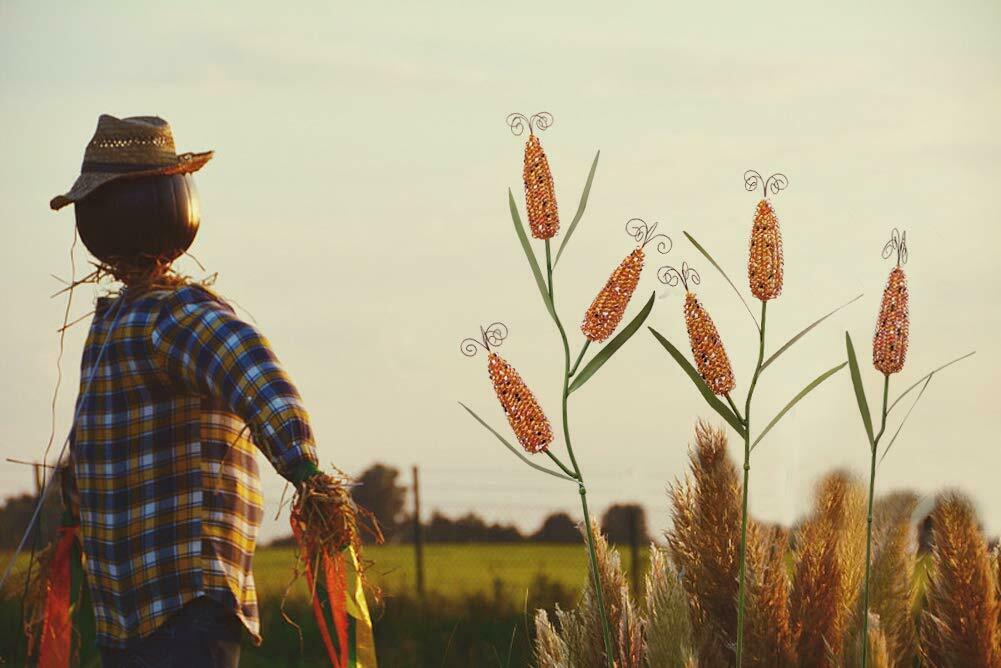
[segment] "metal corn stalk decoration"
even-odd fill
[[[571,363],[570,341],[556,307],[554,271],[585,210],[598,160],[597,153],[584,186],[577,211],[554,257],[550,243],[559,230],[559,219],[552,177],[547,159],[532,128],[545,129],[552,124],[552,115],[544,112],[527,117],[518,113],[509,115],[506,122],[514,135],[521,135],[527,127],[530,133],[525,149],[524,176],[526,203],[531,239],[526,231],[512,193],[508,191],[508,204],[514,228],[548,315],[556,327],[562,346],[564,362],[561,404],[562,432],[568,464],[554,451],[552,430],[540,404],[516,371],[492,350],[507,336],[507,329],[498,322],[482,329],[480,340],[470,338],[462,341],[462,353],[472,357],[480,347],[488,352],[488,369],[495,392],[521,448],[516,447],[465,404],[460,404],[478,422],[528,466],[575,486],[581,502],[590,566],[591,586],[601,614],[602,636],[607,665],[612,668],[615,651],[597,560],[584,478],[572,444],[568,405],[570,395],[582,387],[643,324],[653,307],[654,294],[625,326],[619,329],[629,302],[640,280],[644,258],[644,246],[656,239],[661,253],[670,250],[670,238],[654,233],[656,228],[636,219],[629,221],[626,229],[639,245],[612,274],[588,310],[581,328],[585,335],[575,362]],[[557,468],[536,464],[528,455],[544,453]],[[543,271],[531,238],[542,241],[545,260]],[[585,358],[592,343],[602,346],[585,362]]]
[[[657,238],[657,250],[664,255],[671,250],[672,244],[670,238],[662,234],[656,234],[657,222],[649,225],[641,219],[635,218],[627,222],[625,231],[640,244],[615,269],[588,309],[581,327],[583,333],[589,342],[601,343],[609,338],[621,322],[629,302],[638,284],[645,260],[645,247]]]
[[[760,376],[776,359],[813,328],[845,306],[859,299],[861,295],[828,313],[807,326],[766,358],[765,353],[767,304],[781,294],[783,286],[783,262],[782,241],[774,208],[768,197],[783,191],[788,185],[788,178],[779,172],[764,179],[755,169],[744,173],[744,188],[751,193],[761,188],[762,195],[755,212],[750,239],[747,271],[750,293],[760,301],[760,321],[754,315],[740,291],[712,255],[688,232],[683,233],[693,246],[723,277],[736,293],[753,321],[757,337],[757,360],[748,388],[742,413],[730,394],[736,387],[733,370],[715,324],[690,288],[701,283],[700,275],[685,262],[680,268],[662,267],[658,273],[659,280],[670,286],[683,285],[686,292],[684,315],[695,365],[675,346],[657,330],[650,328],[652,334],[688,376],[711,408],[727,422],[744,441],[743,487],[738,596],[735,602],[737,625],[735,638],[729,640],[734,648],[736,665],[740,666],[743,660],[744,614],[746,595],[746,561],[750,460],[751,452],[787,412],[810,392],[846,365],[844,361],[819,375],[790,400],[755,436],[752,430],[752,399]]]
[[[544,131],[553,123],[553,116],[547,112],[541,112],[528,117],[516,113],[508,116],[507,121],[509,127],[515,135],[520,136],[527,126],[530,133],[525,145],[523,175],[526,205],[532,237],[547,241],[557,234],[559,227],[559,219],[553,180],[548,160],[534,129]]]
[[[898,437],[904,424],[935,374],[950,365],[974,354],[970,352],[939,367],[922,377],[898,396],[892,403],[888,402],[890,376],[902,371],[907,353],[909,329],[908,292],[903,266],[908,260],[906,233],[894,228],[889,241],[883,246],[882,257],[887,259],[895,256],[896,263],[889,276],[882,298],[873,339],[873,366],[884,376],[879,430],[875,432],[856,354],[850,334],[845,332],[847,355],[854,392],[870,449],[870,465],[865,573],[863,601],[863,639],[868,635],[873,510],[876,470]],[[880,455],[880,441],[886,433],[887,419],[894,407],[908,394],[920,386],[920,390]],[[869,643],[862,642],[862,667],[869,664]]]
[[[907,261],[906,232],[901,235],[895,228],[890,240],[884,248],[884,260],[896,252],[897,263],[890,273],[883,295],[875,333],[873,340],[873,365],[886,376],[901,371],[905,361],[908,343],[909,326],[908,297],[906,276],[902,267]]]
[[[495,393],[520,444],[526,451],[533,454],[542,451],[552,442],[553,438],[550,422],[533,394],[516,370],[490,348],[500,345],[508,335],[508,328],[502,323],[496,322],[481,330],[481,336],[479,340],[471,338],[464,339],[461,346],[463,354],[473,357],[481,346],[488,354],[488,373],[494,388]]]
[[[697,271],[684,262],[680,270],[672,266],[662,267],[657,274],[661,282],[673,287],[682,284],[685,290],[684,316],[691,349],[700,376],[712,392],[717,395],[726,396],[735,388],[735,381],[729,358],[714,322],[690,288],[701,283],[701,278]]]
[[[750,240],[748,268],[748,276],[752,294],[762,302],[777,298],[781,293],[783,282],[783,264],[782,241],[777,217],[771,203],[766,198],[759,201],[754,218]]]

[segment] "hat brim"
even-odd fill
[[[181,154],[177,156],[177,162],[153,169],[139,171],[118,173],[114,172],[85,172],[80,175],[67,193],[54,197],[50,202],[51,210],[58,210],[67,205],[80,201],[101,186],[112,181],[123,179],[162,175],[192,173],[201,169],[214,155],[214,151]]]

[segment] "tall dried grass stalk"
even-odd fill
[[[791,600],[792,626],[800,666],[822,666],[836,664],[842,660],[849,631],[858,613],[858,601],[864,570],[866,499],[865,490],[858,480],[844,472],[835,472],[822,479],[818,485],[813,512],[802,525],[796,536],[795,567]]]
[[[646,634],[647,664],[650,668],[676,668],[696,665],[695,643],[686,594],[679,574],[670,559],[656,546],[650,545],[650,570],[645,579],[647,618]]]
[[[535,631],[534,650],[535,661],[541,668],[571,668],[570,659],[571,650],[560,631],[550,620],[547,612],[543,608],[535,611],[534,624]],[[557,605],[556,616],[561,617],[563,613]]]
[[[932,515],[932,565],[927,587],[927,604],[921,616],[920,635],[922,663],[932,668],[951,666],[979,666],[994,668],[1001,666],[1001,630],[999,597],[995,582],[997,564],[990,564],[986,543],[979,529],[975,512],[970,501],[958,493],[951,492],[940,495]]]
[[[897,665],[889,640],[879,616],[870,611],[868,623],[868,647],[867,668],[892,668]],[[847,665],[854,666],[862,666],[861,638],[855,643],[849,655],[851,660]],[[857,630],[860,634],[863,626],[859,625]]]
[[[755,539],[748,542],[748,597],[743,659],[747,665],[774,668],[794,666],[796,662],[790,615],[789,598],[790,583],[786,560],[789,547],[788,532],[781,527],[773,526],[755,531]]]
[[[876,505],[874,515],[874,553],[870,579],[870,609],[878,617],[891,660],[891,666],[906,668],[913,666],[917,651],[916,640],[916,630],[911,605],[915,563],[916,536],[910,519],[917,500],[913,494],[895,494],[881,499]]]
[[[736,636],[739,549],[741,514],[741,487],[736,468],[727,456],[725,432],[700,421],[696,426],[695,443],[689,454],[689,473],[685,480],[670,485],[668,491],[672,508],[673,526],[666,536],[671,557],[682,576],[682,582],[688,597],[700,655],[706,661],[709,654],[734,643]]]
[[[556,624],[551,624],[545,611],[539,611],[535,619],[537,638],[535,645],[536,658],[540,666],[570,666],[574,668],[598,668],[608,665],[603,642],[601,612],[593,583],[593,574],[589,574],[586,587],[576,609],[564,611],[558,607],[555,612]],[[612,549],[597,529],[593,529],[592,534],[606,612],[613,634],[613,658],[616,668],[640,668],[645,666],[646,649],[643,635],[644,621],[631,600],[629,584],[622,570],[618,553]]]

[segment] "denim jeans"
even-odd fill
[[[244,626],[232,610],[207,597],[200,597],[187,604],[163,625],[148,637],[135,641],[123,649],[100,647],[102,668],[235,668],[239,665],[240,645]]]

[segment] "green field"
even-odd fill
[[[522,605],[527,590],[540,579],[576,592],[586,579],[587,554],[583,545],[561,544],[431,544],[424,547],[425,591],[450,598],[466,598],[476,594],[495,596],[499,591],[512,602]],[[413,545],[366,546],[364,558],[373,561],[367,572],[369,579],[389,596],[412,595],[416,593],[415,558]],[[259,593],[262,598],[281,594],[288,583],[295,555],[292,547],[270,547],[258,550],[254,562],[254,571]],[[646,568],[646,551],[642,550],[641,570]],[[306,587],[295,587],[295,595],[304,595]],[[623,560],[628,564],[628,554],[623,554]]]

